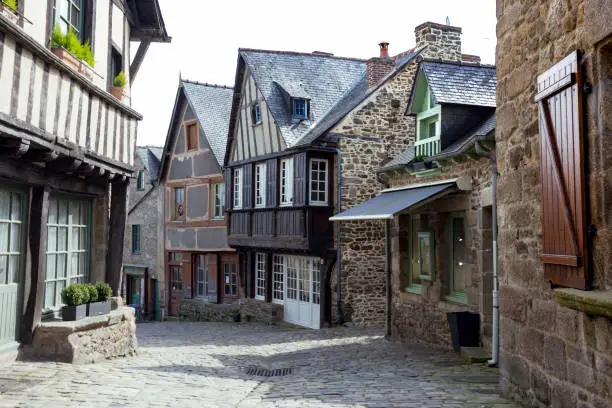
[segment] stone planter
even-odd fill
[[[124,89],[123,87],[113,86],[110,89],[110,94],[116,98],[122,102],[125,96]]]
[[[65,63],[70,66],[77,71],[80,72],[81,66],[81,61],[77,58],[71,53],[65,49],[60,47],[56,47],[51,49],[52,52]]]
[[[87,316],[87,304],[75,306],[64,306],[62,309],[62,321],[75,321],[83,319]]]
[[[432,165],[432,163],[430,162],[418,161],[420,162],[414,162],[413,165],[415,171],[422,171],[431,169]]]
[[[110,313],[111,309],[111,303],[109,299],[105,301],[88,303],[87,306],[87,316],[97,316],[104,315]]]
[[[0,14],[1,14],[6,17],[13,22],[13,23],[18,24],[19,18],[19,16],[12,10],[11,9],[0,2]]]

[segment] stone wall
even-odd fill
[[[461,44],[461,38],[462,28],[429,22],[427,22],[415,27],[416,49],[426,47],[422,52],[422,57],[429,58],[440,59],[450,61],[462,61]]]
[[[612,399],[612,320],[608,317],[597,317],[562,306],[555,301],[558,290],[552,290],[543,276],[543,267],[539,259],[541,251],[541,228],[540,209],[541,191],[538,114],[534,99],[537,75],[576,49],[583,50],[582,66],[593,91],[584,95],[585,107],[584,112],[589,221],[597,231],[590,245],[594,289],[602,296],[612,298],[612,221],[610,209],[612,202],[612,150],[608,144],[612,132],[612,71],[612,4],[605,0],[544,0],[536,2],[497,0],[497,70],[498,80],[497,135],[499,168],[502,174],[499,189],[499,219],[501,329],[500,369],[502,390],[505,395],[534,406],[583,407],[609,407]]]
[[[187,320],[196,321],[241,322],[257,322],[267,324],[279,324],[283,322],[283,316],[284,310],[283,306],[278,304],[265,302],[253,299],[241,299],[239,302],[231,304],[219,304],[206,302],[195,299],[186,299],[181,302],[180,309],[180,317]]]

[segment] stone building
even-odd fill
[[[130,183],[128,194],[128,209],[123,252],[123,265],[122,296],[127,304],[135,304],[140,306],[143,317],[153,318],[157,314],[159,319],[159,311],[155,309],[164,302],[164,293],[163,222],[163,187],[157,182],[163,147],[137,146],[134,157],[135,182]]]
[[[138,121],[143,117],[130,106],[130,87],[113,88],[113,79],[122,71],[129,84],[133,83],[150,42],[169,42],[158,2],[96,0],[84,2],[52,0],[17,0],[17,10],[10,9],[3,3],[0,8],[0,216],[0,352],[17,349],[21,343],[31,343],[42,320],[57,316],[62,306],[61,291],[67,285],[78,282],[107,281],[118,295],[121,278],[121,259],[126,213],[127,188],[132,171]],[[52,29],[57,26],[64,36],[70,28],[78,39],[70,44],[72,52],[86,50],[89,55],[82,60],[60,46],[58,31],[52,38]],[[130,42],[140,42],[135,57],[131,58]]]
[[[500,297],[501,307],[500,370],[502,393],[531,406],[578,407],[610,407],[612,399],[612,220],[610,216],[612,193],[612,151],[606,138],[612,136],[612,3],[602,0],[548,0],[536,2],[505,1],[497,1],[497,67],[498,83],[496,136],[500,176],[499,195]]]

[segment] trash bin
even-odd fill
[[[466,312],[448,312],[447,315],[448,324],[451,332],[452,344],[455,351],[459,352],[461,347],[478,347],[479,345],[480,316],[478,313]]]

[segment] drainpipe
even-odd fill
[[[337,257],[336,261],[337,269],[337,306],[338,324],[343,324],[343,316],[341,300],[341,263],[342,259],[341,248],[341,224],[336,222],[337,232]],[[337,198],[336,209],[337,213],[341,213],[341,190],[342,176],[341,172],[342,168],[342,151],[338,148],[333,148],[337,155],[337,170],[336,168],[337,176]]]
[[[488,157],[491,161],[492,183],[492,212],[493,216],[492,221],[493,249],[493,290],[492,294],[493,298],[493,322],[492,345],[492,358],[488,362],[488,366],[497,366],[499,353],[499,291],[498,268],[498,254],[497,237],[498,233],[497,216],[497,196],[496,192],[497,188],[498,175],[496,157],[494,153],[487,152],[481,147],[479,140],[475,145],[477,154]]]

